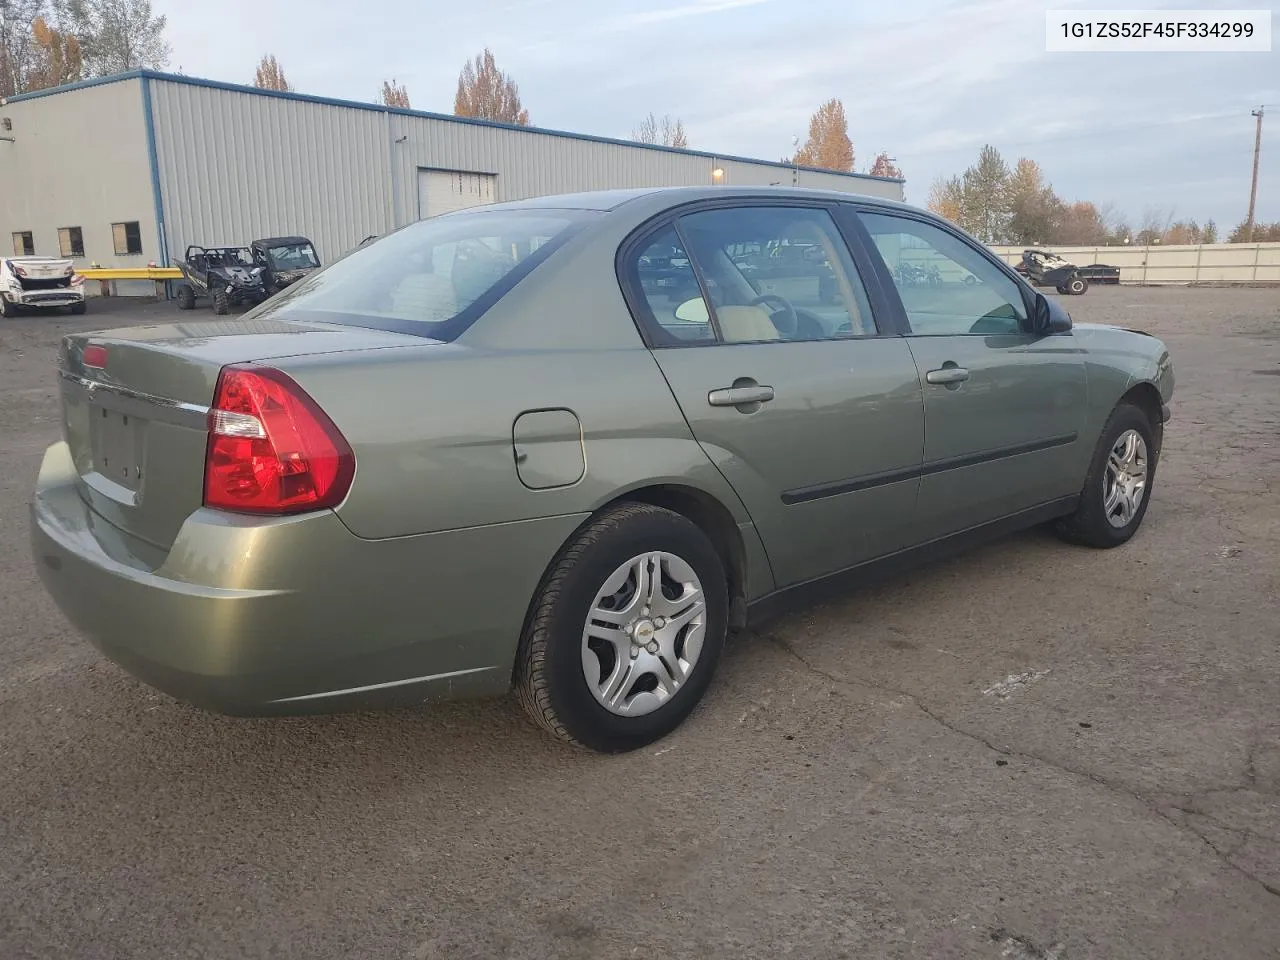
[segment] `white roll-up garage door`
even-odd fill
[[[440,215],[461,209],[496,202],[496,175],[468,172],[420,169],[418,173],[419,219],[423,219]]]

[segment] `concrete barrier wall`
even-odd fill
[[[1150,246],[1064,246],[1042,247],[1080,266],[1096,263],[1119,267],[1121,284],[1245,283],[1280,283],[1280,243]],[[1011,265],[1020,262],[1023,246],[991,246],[993,251]]]

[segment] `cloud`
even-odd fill
[[[621,17],[611,22],[604,28],[609,31],[625,30],[694,17],[726,12],[776,2],[776,0],[701,0],[680,6],[641,11]]]

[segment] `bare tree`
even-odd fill
[[[468,61],[460,72],[455,100],[455,115],[526,126],[530,123],[528,111],[522,107],[517,83],[498,69],[492,52],[486,47],[473,61]]]
[[[1161,241],[1172,225],[1175,211],[1172,207],[1167,209],[1157,206],[1149,206],[1144,209],[1142,222],[1142,226],[1136,238],[1137,243],[1147,245]]]
[[[154,15],[150,0],[53,0],[59,24],[76,37],[82,52],[86,75],[103,76],[143,68],[164,68],[168,63],[172,50],[164,35],[168,18]]]
[[[412,106],[405,86],[393,80],[384,80],[381,93],[381,102],[387,106],[408,109]]]
[[[7,97],[28,90],[27,79],[37,53],[33,29],[35,21],[45,13],[46,0],[0,0],[0,96]]]
[[[632,133],[632,139],[638,142],[680,148],[688,148],[688,140],[682,122],[678,117],[674,119],[669,115],[664,115],[660,120],[651,112]]]
[[[841,100],[833,98],[822,105],[811,117],[808,139],[795,154],[792,162],[800,165],[847,172],[853,170],[855,157],[853,146],[848,134],[846,115]]]
[[[266,54],[262,58],[256,70],[253,85],[259,88],[287,92],[293,90],[286,77],[282,67],[276,57],[272,54]]]

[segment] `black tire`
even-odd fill
[[[1123,401],[1113,411],[1099,438],[1076,510],[1073,514],[1058,521],[1056,531],[1067,542],[1102,549],[1112,548],[1126,543],[1140,527],[1150,502],[1158,464],[1159,450],[1155,443],[1153,427],[1146,413],[1138,407]],[[1105,504],[1105,479],[1109,455],[1123,434],[1132,429],[1141,436],[1146,448],[1146,482],[1140,505],[1128,522],[1121,526],[1111,523]]]
[[[191,310],[195,308],[196,297],[194,289],[188,284],[184,284],[178,287],[176,298],[178,308],[182,310]]]
[[[73,315],[84,315],[87,311],[87,305],[86,301],[82,300],[70,306],[70,313]]]
[[[1077,296],[1082,295],[1088,290],[1088,280],[1082,277],[1074,277],[1065,284],[1065,291],[1068,295]]]
[[[228,294],[223,290],[215,290],[212,295],[212,300],[213,312],[218,315],[224,315],[229,313],[230,304]]]
[[[1068,293],[1066,284],[1058,284],[1055,288],[1058,293],[1062,295],[1067,295]]]
[[[0,316],[7,318],[11,318],[17,316],[19,312],[19,308],[4,297],[0,296]]]
[[[607,754],[637,749],[663,737],[679,726],[699,702],[709,685],[724,644],[728,611],[727,580],[719,552],[700,528],[680,514],[647,504],[623,504],[590,521],[554,559],[534,598],[515,664],[515,689],[524,708],[538,725],[559,739]],[[657,710],[638,716],[621,716],[606,709],[593,695],[583,670],[582,637],[588,613],[607,577],[629,560],[650,551],[669,552],[689,564],[701,583],[706,604],[705,632],[699,656],[687,680]]]

